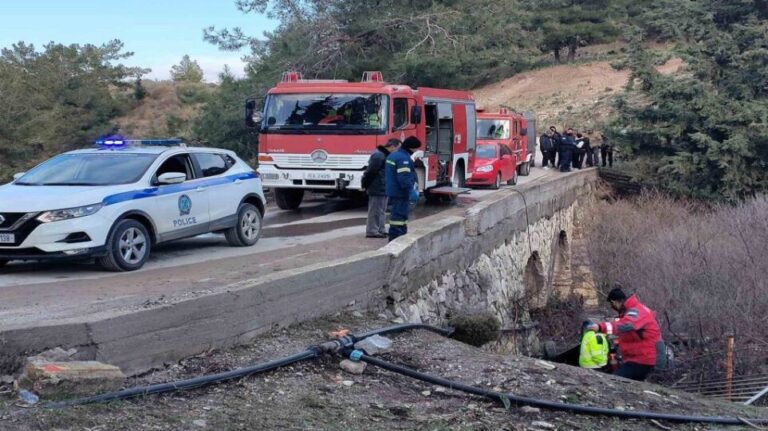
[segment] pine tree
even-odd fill
[[[759,7],[759,2],[720,2],[713,0],[680,3],[665,0],[657,2],[653,14],[677,4],[676,13],[654,21],[654,32],[673,35],[680,43],[676,51],[686,63],[684,74],[663,76],[654,69],[655,58],[642,47],[642,30],[636,30],[631,45],[629,63],[633,73],[631,92],[618,103],[619,118],[614,122],[612,133],[615,141],[632,159],[631,167],[640,179],[676,194],[716,200],[735,200],[768,190],[768,65],[768,35],[765,25],[766,12]],[[680,28],[688,30],[679,34]]]
[[[170,72],[173,80],[177,82],[201,83],[203,79],[203,72],[197,61],[191,59],[189,55],[184,55],[178,65],[173,65]]]

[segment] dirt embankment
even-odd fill
[[[0,395],[0,429],[7,430],[145,430],[224,430],[548,430],[636,430],[665,429],[646,421],[612,419],[503,405],[460,392],[434,386],[369,366],[362,375],[349,374],[339,368],[339,357],[324,357],[268,373],[203,389],[120,402],[59,410],[25,410],[14,407],[11,395]],[[566,365],[543,366],[534,359],[493,354],[431,333],[417,331],[394,337],[394,350],[381,357],[389,361],[479,387],[556,401],[629,410],[648,410],[710,415],[760,416],[759,409],[702,400],[692,395],[645,383],[638,383]],[[283,357],[300,351],[327,338],[326,332],[343,327],[360,330],[385,326],[390,323],[372,316],[344,316],[311,322],[285,330],[278,330],[248,346],[188,359],[163,371],[132,380],[129,385],[153,383],[211,373]],[[711,427],[665,423],[669,429],[696,430]]]
[[[597,127],[610,115],[610,102],[613,97],[622,92],[630,76],[629,70],[615,70],[609,61],[586,64],[562,65],[522,73],[474,91],[479,104],[492,111],[500,105],[508,105],[520,111],[533,110],[539,121],[539,126],[554,124],[560,129],[567,127],[582,129],[589,127]],[[677,73],[684,64],[680,58],[673,58],[657,69],[663,73]]]

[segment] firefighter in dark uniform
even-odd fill
[[[415,137],[408,137],[403,143],[400,149],[392,153],[387,157],[385,169],[386,193],[391,205],[389,235],[389,242],[407,233],[407,224],[410,207],[410,203],[413,193],[419,193],[414,189],[417,179],[411,155],[415,150],[421,146],[421,142]]]

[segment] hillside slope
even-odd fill
[[[208,100],[215,90],[215,86],[211,84],[180,83],[169,81],[146,81],[142,84],[146,90],[146,95],[141,101],[135,102],[136,106],[126,114],[114,120],[124,135],[135,138],[184,137],[189,136],[191,125],[202,107]]]
[[[521,73],[502,81],[475,90],[475,95],[480,105],[492,110],[501,105],[508,105],[519,111],[531,110],[535,112],[541,129],[542,124],[553,124],[561,128],[573,126],[579,129],[596,126],[607,119],[611,111],[610,100],[616,95],[621,93],[629,78],[629,70],[615,70],[608,61],[585,64],[565,64]],[[674,73],[679,71],[683,64],[680,59],[674,58],[658,68],[663,73]]]

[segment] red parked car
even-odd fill
[[[493,142],[484,142],[480,141],[476,149],[474,167],[472,177],[466,181],[466,186],[490,186],[497,190],[504,181],[510,185],[516,184],[518,179],[517,164],[517,160],[516,156],[506,144]]]

